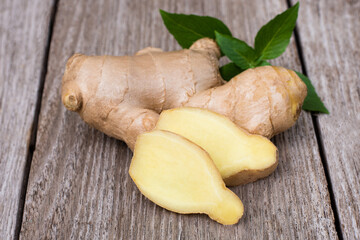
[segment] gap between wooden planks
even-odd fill
[[[39,1],[7,0],[1,0],[0,5],[0,137],[0,239],[8,239],[17,238],[19,234],[28,175],[30,166],[31,154],[35,144],[35,135],[41,96],[41,91],[45,76],[44,72],[46,67],[46,54],[48,46],[49,27],[54,1]]]
[[[344,239],[360,239],[360,143],[359,139],[360,133],[360,50],[360,18],[360,1],[308,1],[301,1],[298,24],[298,29],[305,70],[308,75],[312,80],[315,87],[329,109],[331,115],[320,115],[314,119],[319,132],[320,148],[322,149],[324,165],[326,169],[333,196],[334,205],[337,215],[337,228]]]

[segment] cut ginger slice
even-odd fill
[[[278,163],[277,156],[277,149],[271,141],[264,137],[257,135],[252,135],[235,125],[231,120],[224,116],[211,111],[199,108],[184,107],[163,111],[160,115],[160,117],[157,123],[156,129],[166,130],[180,135],[195,143],[207,151],[217,167],[226,185],[231,186],[248,183],[267,176],[271,174],[276,168]]]
[[[164,208],[174,212],[186,214],[193,213],[204,213],[221,224],[228,225],[237,223],[243,214],[243,205],[240,199],[233,192],[226,188],[221,176],[213,162],[207,153],[197,145],[178,135],[167,131],[156,130],[138,136],[134,151],[134,155],[132,159],[129,172],[131,177],[143,195],[158,205]]]

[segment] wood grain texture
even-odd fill
[[[318,115],[318,122],[326,159],[333,189],[342,232],[345,239],[360,239],[360,140],[360,68],[360,1],[309,1],[301,1],[300,12],[298,24],[305,63],[309,77],[311,78],[315,87],[329,109],[331,115]]]
[[[235,35],[247,41],[253,39],[258,28],[272,17],[286,8],[286,2],[272,1],[183,1],[101,1],[68,1],[60,0],[49,59],[49,70],[45,85],[36,149],[32,163],[25,207],[24,219],[21,232],[21,239],[209,239],[336,239],[333,216],[329,201],[329,196],[310,115],[303,113],[297,125],[285,133],[277,136],[274,140],[279,149],[280,163],[275,173],[266,179],[244,186],[231,188],[244,201],[245,213],[239,224],[232,226],[223,226],[211,220],[204,215],[180,215],[165,210],[157,206],[142,196],[128,175],[128,169],[132,155],[124,143],[108,137],[86,125],[77,114],[65,110],[60,99],[60,86],[66,60],[75,52],[90,54],[111,54],[116,55],[133,54],[138,50],[150,45],[168,50],[180,49],[178,45],[163,25],[157,9],[161,8],[168,11],[209,15],[223,19]],[[275,63],[291,68],[299,69],[299,62],[293,40],[290,49]]]
[[[17,215],[19,210],[19,206],[23,200],[20,201],[24,177],[31,133],[41,79],[42,70],[48,36],[49,22],[52,5],[52,1],[47,1],[35,0],[30,2],[25,0],[0,0],[0,137],[0,239],[10,239],[14,236],[17,222]]]

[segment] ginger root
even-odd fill
[[[218,70],[218,59],[220,55],[220,51],[216,43],[212,39],[204,38],[195,42],[191,48],[178,51],[166,52],[156,48],[148,48],[141,50],[134,56],[88,56],[76,54],[68,60],[62,82],[62,101],[67,109],[78,112],[85,122],[111,136],[125,141],[132,150],[137,136],[142,133],[153,129],[162,110],[182,106],[195,94],[204,90],[220,85],[222,80]]]
[[[277,149],[273,143],[266,138],[258,135],[252,135],[238,127],[229,119],[219,114],[203,109],[197,108],[183,107],[181,108],[167,110],[162,112],[156,126],[156,129],[169,131],[180,135],[188,139],[201,147],[208,152],[215,164],[227,186],[233,186],[241,184],[245,184],[270,175],[276,168],[278,164],[277,153]]]
[[[241,201],[233,192],[226,188],[221,176],[213,162],[207,153],[197,145],[176,134],[165,131],[156,130],[151,132],[145,133],[139,136],[135,146],[134,154],[130,165],[129,174],[139,189],[145,196],[158,205],[171,211],[187,214],[190,213],[205,213],[211,218],[222,224],[226,225],[235,224],[242,217],[244,209]]]
[[[265,66],[247,70],[236,76],[229,82],[221,86],[223,82],[219,74],[218,65],[220,51],[216,43],[212,39],[204,38],[197,41],[188,49],[170,52],[164,52],[156,48],[147,48],[140,51],[134,56],[88,56],[76,54],[68,60],[62,82],[62,101],[69,110],[78,112],[83,120],[90,125],[111,136],[125,141],[129,147],[133,150],[137,135],[154,129],[160,112],[164,110],[184,106],[198,107],[208,109],[226,116],[238,125],[251,133],[261,135],[269,138],[278,133],[286,130],[295,123],[300,113],[302,104],[306,95],[306,86],[293,71],[280,67]]]
[[[300,114],[301,110],[302,104],[307,94],[307,90],[306,86],[294,71],[286,69],[282,67],[268,66],[264,66],[246,70],[233,78],[227,83],[221,86],[209,89],[194,95],[185,106],[205,108],[221,114],[231,119],[234,123],[248,131],[249,133],[261,135],[270,138],[275,135],[286,130],[294,125]]]

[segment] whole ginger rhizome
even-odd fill
[[[62,84],[62,100],[66,108],[79,113],[84,121],[108,135],[124,141],[134,152],[129,172],[136,185],[144,195],[157,204],[169,210],[181,213],[205,213],[221,224],[236,224],[243,214],[243,206],[239,198],[226,187],[248,183],[267,176],[273,172],[278,164],[277,149],[268,139],[292,126],[299,116],[306,93],[306,86],[293,71],[281,67],[265,66],[249,69],[237,75],[225,84],[219,73],[220,50],[214,41],[207,38],[197,40],[189,49],[170,52],[164,52],[160,49],[148,47],[133,56],[88,56],[77,54],[70,58],[66,66]]]

